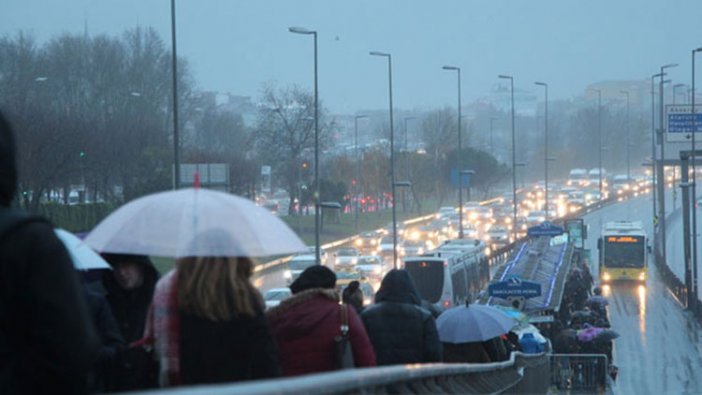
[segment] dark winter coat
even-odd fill
[[[156,282],[158,281],[158,273],[147,257],[139,256],[132,256],[128,260],[141,264],[144,270],[144,278],[141,286],[132,290],[125,290],[117,283],[112,272],[105,273],[103,277],[103,284],[107,293],[106,297],[126,345],[142,338],[144,331],[148,309],[151,303]],[[128,391],[155,387],[157,383],[154,361],[152,356],[144,352],[143,348],[124,348],[119,356],[119,360],[112,373],[112,377],[116,391]],[[124,260],[124,256],[116,255],[105,255],[107,262],[114,265]]]
[[[192,314],[180,313],[180,365],[183,384],[187,385],[263,379],[278,377],[281,373],[278,361],[277,351],[262,308],[258,308],[254,317],[240,317],[224,322],[215,322]]]
[[[314,288],[300,292],[285,300],[279,305],[266,312],[273,335],[278,347],[278,353],[283,375],[290,376],[321,372],[334,370],[336,366],[334,337],[340,335],[341,316],[337,293],[330,289]],[[348,309],[349,333],[351,346],[356,367],[375,366],[376,362],[374,351],[361,321],[354,309]]]
[[[68,253],[48,222],[34,221],[17,226],[0,236],[0,394],[63,393],[79,394],[86,392],[87,374],[97,357],[99,341],[88,312],[83,292]],[[6,217],[19,212],[0,206],[0,229]]]
[[[125,290],[117,283],[112,272],[106,273],[103,277],[103,284],[107,293],[106,297],[124,339],[127,344],[131,343],[142,338],[144,330],[148,309],[151,303],[156,282],[158,281],[158,273],[148,258],[141,256],[136,256],[130,259],[130,260],[141,265],[144,271],[144,278],[141,286],[132,290]],[[105,255],[107,262],[114,266],[125,259],[118,255]]]
[[[362,319],[376,353],[378,365],[438,362],[442,360],[441,346],[438,336],[435,320],[430,312],[420,306],[420,297],[411,279],[405,270],[392,270],[386,275],[376,296],[376,304],[369,307],[362,313]]]
[[[96,292],[90,291],[86,288],[85,295],[90,313],[101,342],[98,359],[93,371],[89,384],[90,392],[102,392],[112,390],[112,372],[118,361],[119,355],[125,344],[113,315],[104,295]]]

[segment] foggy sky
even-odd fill
[[[351,1],[315,0],[298,1],[288,0],[182,0],[177,3],[177,54],[190,62],[198,88],[257,97],[263,83],[276,81],[279,85],[297,84],[311,89],[313,85],[313,37],[288,33],[289,26],[302,26],[319,32],[319,90],[321,99],[334,113],[352,113],[358,110],[387,108],[387,64],[385,59],[367,55],[372,50],[392,53],[395,108],[406,109],[456,105],[456,75],[440,69],[446,64],[462,67],[463,102],[488,95],[499,74],[513,74],[516,87],[541,92],[532,82],[537,80],[549,83],[550,98],[559,99],[581,94],[588,84],[606,80],[650,78],[665,63],[680,63],[680,67],[670,70],[670,76],[677,84],[690,82],[690,50],[702,45],[702,0],[681,0],[670,2],[647,0],[529,0],[455,1],[373,0]],[[62,32],[83,33],[116,35],[136,26],[153,26],[170,48],[170,2],[165,0],[3,0],[0,4],[0,35],[14,34],[20,29],[31,31],[41,43]]]

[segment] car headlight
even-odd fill
[[[287,279],[292,279],[292,274],[290,270],[285,270],[284,273],[284,278]]]
[[[341,260],[340,258],[336,258],[335,260],[335,264],[338,264],[336,265],[340,264]]]
[[[608,272],[604,272],[602,277],[604,281],[610,281],[611,277],[609,273]]]
[[[418,248],[417,253],[417,255],[419,255],[423,254],[423,250],[422,248]]]
[[[643,272],[639,274],[639,280],[644,281],[646,278],[646,274],[647,273]]]
[[[371,241],[371,245],[375,245],[377,244],[377,240],[373,239]]]
[[[352,257],[351,262],[353,265],[357,264],[357,260],[358,262],[357,258],[353,258]]]
[[[357,246],[361,246],[363,244],[363,240],[361,239],[356,239],[355,243]]]
[[[377,266],[373,268],[373,272],[377,274],[380,274],[382,270],[382,268],[378,266]]]

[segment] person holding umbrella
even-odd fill
[[[276,377],[280,371],[277,361],[277,353],[263,313],[264,307],[262,298],[251,282],[255,257],[281,255],[303,251],[307,247],[284,222],[250,200],[226,193],[198,188],[189,188],[156,193],[129,202],[111,214],[93,229],[85,240],[86,244],[103,253],[138,254],[176,258],[175,269],[164,276],[156,284],[143,338],[130,346],[137,350],[147,350],[152,346],[158,365],[158,381],[160,386],[170,386],[238,381]]]
[[[465,305],[452,308],[443,313],[437,320],[437,327],[440,339],[444,348],[444,362],[471,363],[496,362],[491,360],[484,342],[500,336],[510,331],[517,324],[516,320],[498,309],[491,306],[475,304],[469,304],[467,301]]]

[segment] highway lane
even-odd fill
[[[702,392],[702,338],[699,325],[683,309],[661,282],[655,267],[651,262],[648,280],[645,287],[640,287],[636,284],[616,283],[603,289],[610,302],[610,317],[613,328],[622,336],[615,341],[614,363],[620,368],[616,388],[620,394],[677,394]],[[616,220],[640,220],[648,234],[652,235],[652,218],[651,199],[648,195],[629,200],[616,205],[608,206],[584,216],[585,221],[590,226],[586,247],[591,250],[593,273],[597,273],[597,240],[603,223]]]

